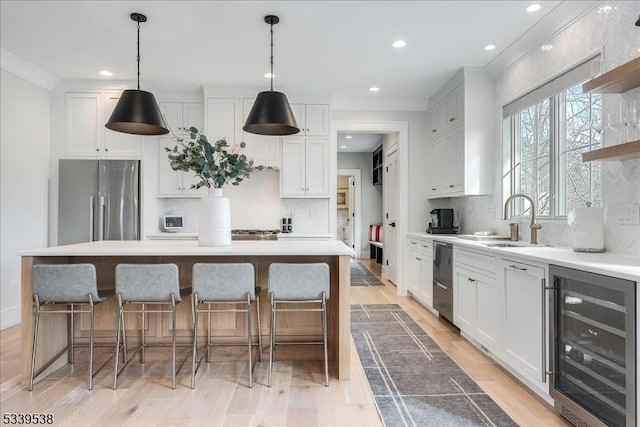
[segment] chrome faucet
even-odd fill
[[[503,219],[507,220],[508,212],[508,208],[509,202],[518,197],[522,197],[529,201],[531,208],[531,222],[530,227],[531,231],[530,242],[532,244],[537,244],[537,230],[542,228],[542,226],[536,223],[536,217],[535,213],[536,211],[534,203],[532,199],[528,196],[519,192],[508,197],[505,202],[504,209],[504,214]]]

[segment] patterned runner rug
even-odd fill
[[[352,262],[350,270],[351,280],[351,286],[382,286],[384,285],[378,278],[359,262]]]
[[[358,353],[384,424],[388,427],[403,426],[449,426],[453,427],[474,426],[518,426],[515,422],[421,329],[399,305],[395,304],[351,305],[351,331]]]

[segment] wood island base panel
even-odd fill
[[[34,307],[32,292],[32,267],[37,264],[66,264],[89,263],[95,265],[99,290],[104,291],[115,291],[115,266],[122,263],[147,264],[173,263],[178,266],[181,289],[190,290],[193,263],[251,263],[254,267],[257,285],[261,285],[260,304],[264,353],[268,358],[269,318],[268,273],[269,264],[276,262],[297,263],[327,263],[330,268],[330,298],[328,302],[328,340],[330,373],[341,380],[349,380],[350,364],[350,249],[340,241],[293,242],[263,241],[234,242],[231,246],[219,248],[198,247],[197,242],[171,241],[103,241],[48,248],[22,253],[22,351],[24,356],[21,381],[26,385],[29,376]],[[73,332],[77,345],[87,343],[89,335],[89,317],[85,314],[76,315],[72,326],[67,315],[47,316],[40,326],[36,366],[37,370],[66,347]],[[288,312],[277,315],[277,341],[317,341],[322,335],[320,314],[316,312]],[[213,343],[242,343],[246,333],[244,313],[222,313],[211,316]],[[117,323],[117,302],[115,297],[111,297],[97,305],[95,311],[95,343],[100,346],[115,346]],[[151,313],[145,316],[145,342],[150,345],[171,343],[171,324],[169,316]],[[177,343],[184,345],[191,344],[192,332],[191,295],[183,297],[177,308]],[[141,315],[126,315],[126,334],[129,347],[140,343]],[[285,346],[278,350],[278,359],[295,359],[322,358],[322,351],[297,351],[295,346]],[[199,347],[206,341],[207,315],[199,319]],[[68,362],[66,353],[42,373],[46,375]],[[257,336],[257,323],[253,320],[253,335]]]

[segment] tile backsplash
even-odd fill
[[[281,217],[292,217],[293,232],[308,232],[329,233],[329,199],[279,199],[279,172],[272,170],[265,170],[256,172],[239,186],[224,186],[223,191],[224,196],[230,198],[231,214],[231,229],[281,229]],[[167,198],[158,199],[158,231],[161,231],[161,219],[164,214],[184,215],[184,232],[198,232],[198,222],[199,199]]]
[[[639,11],[637,2],[616,1],[603,3],[598,6],[546,42],[553,45],[553,50],[548,51],[537,49],[512,66],[496,80],[496,118],[502,117],[502,106],[553,77],[558,73],[602,50],[605,70],[609,70],[640,55],[640,29],[634,25]],[[605,210],[605,247],[607,251],[635,255],[640,255],[640,225],[616,225],[615,211],[618,205],[640,205],[640,158],[623,161],[605,161],[602,165],[603,202]],[[495,180],[497,184],[495,195],[448,200],[448,206],[462,211],[461,234],[482,230],[494,230],[500,234],[508,234],[508,221],[502,220],[501,177],[497,167]],[[571,233],[565,220],[539,221],[544,226],[539,232],[539,243],[565,246],[572,246]],[[610,94],[605,95],[604,104],[605,113],[618,103],[621,97],[640,103],[640,89],[635,89],[622,95]],[[529,240],[529,220],[521,219],[519,223],[521,240]],[[604,145],[609,146],[619,142],[605,132]],[[502,120],[496,119],[496,135],[501,135]],[[496,152],[495,165],[501,165],[501,148]],[[500,144],[501,138],[496,138],[496,146]]]

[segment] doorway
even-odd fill
[[[336,153],[332,163],[333,175],[337,177],[338,164],[337,159],[339,134],[347,133],[352,134],[367,134],[375,133],[387,136],[395,134],[397,158],[395,175],[396,179],[397,192],[395,216],[395,232],[391,238],[394,252],[396,253],[389,256],[394,262],[395,270],[394,272],[398,295],[407,296],[407,287],[404,282],[409,279],[409,275],[402,267],[403,253],[405,249],[402,243],[408,231],[408,121],[367,121],[333,120],[331,126],[331,143],[330,152]],[[336,195],[332,194],[330,214],[331,233],[337,238],[337,232]],[[387,219],[383,218],[383,225],[388,229]],[[391,242],[383,242],[386,247]],[[384,277],[388,271],[383,269]],[[337,179],[333,188],[337,188]]]
[[[362,234],[361,227],[362,215],[361,210],[362,202],[361,169],[338,169],[337,184],[336,219],[337,240],[342,241],[354,250],[353,257],[357,259],[362,258]]]

